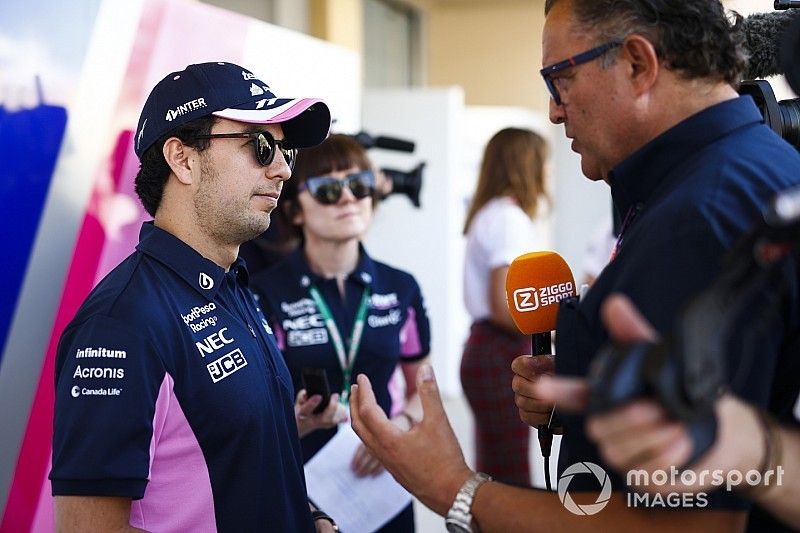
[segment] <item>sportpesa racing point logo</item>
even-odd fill
[[[612,489],[610,480],[604,469],[596,464],[589,462],[580,462],[571,465],[562,474],[559,479],[557,487],[557,492],[560,500],[566,509],[576,515],[593,515],[599,513],[608,503],[611,497]],[[600,493],[593,504],[577,504],[571,496],[568,490],[573,477],[579,474],[593,474],[601,487]]]
[[[522,312],[529,312],[556,303],[565,298],[572,296],[574,289],[574,285],[571,281],[539,288],[533,287],[527,287],[514,290],[513,295],[514,304],[517,311]]]

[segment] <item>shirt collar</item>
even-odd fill
[[[643,146],[623,161],[609,173],[609,181],[614,202],[619,212],[624,215],[632,205],[645,203],[663,185],[678,182],[683,174],[670,175],[675,167],[689,160],[703,148],[738,128],[762,122],[762,117],[750,96],[741,96],[712,106],[682,121]]]
[[[310,267],[303,252],[302,244],[290,254],[287,259],[292,271],[296,277],[297,283],[304,287],[307,287],[312,284],[318,285],[322,283],[325,278],[311,271]],[[375,262],[368,256],[362,243],[359,242],[359,260],[353,272],[348,276],[348,280],[352,280],[364,287],[371,287],[375,278]]]
[[[214,262],[202,256],[195,250],[187,244],[168,232],[155,226],[152,222],[146,222],[141,226],[139,242],[136,248],[140,252],[155,259],[172,270],[182,278],[185,282],[210,301],[216,296],[225,276],[225,270]],[[249,282],[249,274],[243,259],[237,258],[230,270],[241,284],[247,286]]]

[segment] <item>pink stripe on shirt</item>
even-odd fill
[[[420,354],[421,348],[421,344],[417,327],[416,318],[416,313],[413,307],[409,307],[407,320],[400,331],[400,349],[401,357],[415,356]]]
[[[216,532],[214,504],[209,473],[201,448],[174,393],[174,382],[170,375],[166,374],[159,390],[153,423],[153,434],[150,447],[150,468],[149,479],[143,499],[132,501],[130,520],[130,525],[147,531],[170,532]]]

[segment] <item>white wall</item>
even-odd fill
[[[420,161],[426,161],[421,198],[422,209],[415,209],[405,197],[392,196],[380,205],[372,228],[366,240],[366,246],[376,259],[410,272],[417,278],[425,297],[432,329],[432,350],[433,364],[442,390],[448,394],[461,394],[458,366],[468,320],[462,301],[461,273],[464,243],[459,234],[464,215],[464,207],[457,194],[453,194],[460,179],[457,171],[464,92],[459,88],[442,89],[386,90],[366,90],[364,96],[362,114],[364,129],[372,135],[396,136],[417,142],[414,155],[371,149],[370,156],[378,166],[410,170]]]

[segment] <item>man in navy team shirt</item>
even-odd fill
[[[322,513],[312,514],[307,499],[293,406],[294,394],[291,379],[265,320],[247,288],[249,276],[243,261],[237,258],[240,244],[262,233],[268,227],[284,181],[289,179],[297,148],[316,145],[326,138],[331,121],[328,106],[316,99],[277,99],[266,84],[240,66],[222,62],[191,65],[182,71],[171,73],[155,86],[144,106],[133,141],[142,166],[135,180],[137,194],[154,221],[143,225],[137,250],[105,277],[88,297],[60,339],[57,357],[52,479],[58,529],[81,531],[137,528],[158,531],[300,531],[333,531],[333,522]]]

